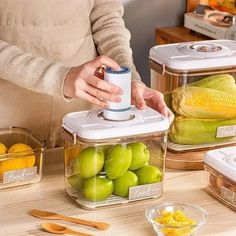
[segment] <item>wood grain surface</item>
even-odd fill
[[[201,34],[199,34],[188,29],[182,26],[177,26],[175,27],[167,27],[157,28],[155,32],[155,36],[156,44],[158,45],[172,43],[188,42],[195,41],[207,40],[210,39],[210,38]]]
[[[152,205],[162,203],[168,201],[178,202],[195,204],[204,208],[209,214],[207,224],[203,226],[197,235],[200,236],[212,235],[217,236],[236,236],[236,213],[226,206],[206,193],[204,186],[204,171],[172,171],[167,169],[164,184],[164,194],[162,198],[153,200],[148,200],[132,204],[123,205],[106,209],[91,211],[85,210],[80,208],[69,200],[65,195],[64,191],[63,166],[63,149],[56,149],[47,152],[45,156],[44,173],[43,179],[38,183],[31,186],[0,190],[0,236],[48,236],[51,234],[42,231],[40,225],[44,221],[33,217],[28,214],[31,209],[36,208],[43,209],[56,212],[70,216],[78,217],[90,220],[103,221],[108,222],[111,226],[109,230],[105,231],[100,231],[84,226],[66,222],[53,220],[51,222],[63,224],[77,230],[100,236],[154,236],[156,235],[151,226],[145,218],[144,213],[146,208]]]
[[[182,152],[182,153],[167,151],[166,160],[166,168],[178,170],[203,170],[203,158],[206,151],[194,151]]]

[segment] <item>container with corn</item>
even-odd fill
[[[170,128],[168,149],[175,151],[183,151],[207,148],[226,145],[231,145],[236,143],[236,86],[235,82],[236,78],[236,42],[231,40],[210,40],[204,41],[183,43],[155,46],[150,51],[151,83],[152,87],[164,93],[165,99],[168,106],[175,114],[175,119]]]

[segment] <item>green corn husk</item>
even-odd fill
[[[236,85],[235,80],[233,76],[229,74],[216,74],[218,75],[213,75],[205,78],[193,83],[189,84],[191,86],[201,87],[208,88],[216,89],[216,90],[228,92],[234,94],[236,94]]]
[[[211,143],[226,141],[231,139],[234,137],[230,137],[218,138],[216,137],[217,133],[217,128],[223,126],[225,126],[236,125],[236,119],[226,119],[222,120],[216,119],[206,119],[186,118],[181,116],[177,116],[171,126],[169,134],[169,137],[172,142],[179,144],[184,144],[193,145]]]

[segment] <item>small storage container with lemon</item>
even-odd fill
[[[37,182],[41,179],[42,171],[42,165],[43,153],[45,149],[45,142],[40,139],[39,137],[32,133],[28,130],[23,128],[11,127],[13,128],[0,129],[0,189],[18,186]]]

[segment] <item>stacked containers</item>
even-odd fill
[[[236,74],[236,42],[229,40],[210,40],[206,41],[184,43],[156,46],[150,50],[150,64],[152,75],[152,79],[156,84],[155,88],[164,93],[165,99],[168,106],[175,114],[175,119],[170,129],[168,146],[169,150],[178,151],[197,150],[195,149],[209,148],[217,146],[234,144],[236,141],[236,86],[235,82]]]
[[[89,209],[93,209],[150,198],[160,197],[162,194],[164,171],[164,161],[166,153],[167,141],[167,132],[169,127],[169,123],[167,119],[157,112],[149,108],[142,110],[138,110],[133,106],[130,111],[130,120],[121,121],[113,121],[105,119],[102,111],[96,110],[91,110],[67,114],[63,119],[63,128],[65,140],[65,188],[67,195],[84,208]]]

